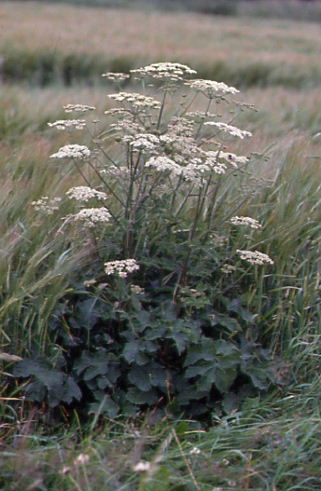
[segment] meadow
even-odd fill
[[[35,2],[1,2],[0,7],[1,52],[0,121],[0,279],[1,413],[0,490],[133,491],[219,491],[241,490],[262,491],[319,490],[321,457],[320,380],[320,214],[321,103],[320,86],[320,24],[246,17],[217,17],[188,12],[166,13],[108,9]],[[239,173],[236,167],[210,200],[218,204],[213,216],[207,195],[189,188],[184,207],[178,204],[170,218],[165,212],[169,197],[159,186],[160,198],[140,209],[148,226],[136,218],[135,229],[118,236],[117,230],[105,241],[106,230],[94,234],[69,230],[62,219],[73,217],[70,203],[48,215],[39,214],[32,203],[44,197],[66,196],[67,189],[85,184],[73,165],[49,157],[71,141],[88,147],[100,141],[96,130],[75,134],[50,128],[47,123],[70,117],[61,109],[68,104],[87,104],[98,108],[98,121],[116,104],[105,95],[115,92],[115,86],[100,74],[107,71],[128,72],[143,65],[163,61],[183,63],[198,71],[198,76],[237,86],[239,103],[226,108],[224,100],[216,101],[222,119],[254,134],[237,142],[223,139],[224,148],[242,155],[251,155],[250,167]],[[249,343],[249,351],[243,351],[243,373],[234,383],[213,378],[223,397],[215,389],[199,414],[205,398],[175,406],[175,398],[183,397],[177,388],[177,394],[158,380],[156,402],[138,399],[148,391],[140,371],[136,381],[137,389],[126,402],[117,399],[117,391],[107,386],[113,402],[99,396],[109,375],[101,361],[110,351],[115,358],[126,358],[127,366],[145,366],[133,344],[132,330],[139,332],[140,322],[153,327],[138,338],[142,344],[147,336],[151,347],[143,356],[163,356],[157,366],[173,371],[173,341],[187,361],[201,343],[185,333],[201,329],[208,343],[220,341],[225,373],[234,373],[232,354]],[[123,278],[103,276],[103,262],[121,258],[125,250],[141,261],[143,272],[134,273],[136,282],[146,289],[144,293],[130,293]],[[266,252],[275,263],[264,266],[237,264],[231,275],[221,272],[226,260],[231,267],[231,250],[249,248]],[[203,361],[212,359],[204,344],[199,366],[193,362],[187,369],[196,373],[188,391],[196,391],[207,375]],[[236,214],[253,217],[263,225],[259,231],[227,226],[223,221]],[[205,255],[210,243],[202,239],[212,231],[229,236],[228,253],[215,246],[211,257]],[[133,196],[133,208],[108,201],[109,210],[121,218],[120,225],[131,223],[126,212],[134,213],[141,203]],[[90,401],[77,401],[77,390],[58,381],[73,374]],[[183,88],[168,99],[169,118],[186,99]],[[196,322],[210,315],[221,319],[214,325],[218,338]],[[206,103],[200,93],[188,109],[205,112]],[[116,139],[109,154],[114,162],[123,161]],[[114,181],[107,191],[122,197],[123,181]],[[95,170],[87,165],[82,172],[97,185]],[[139,92],[137,80],[131,85],[124,80],[121,90]],[[126,356],[117,336],[117,328],[126,335]],[[126,377],[123,366],[119,384],[125,396]],[[147,186],[151,177],[141,182],[139,173],[132,185]],[[151,346],[155,339],[163,346],[161,355]],[[157,83],[147,95],[160,98]],[[175,315],[167,317],[171,305],[180,306]],[[158,129],[170,124],[159,116]],[[263,350],[251,366],[252,358],[262,345]],[[188,261],[190,271],[176,269]],[[264,370],[272,375],[268,384],[263,376]],[[195,262],[185,251],[194,248]],[[147,239],[156,244],[148,253]],[[215,228],[205,229],[212,218]],[[167,322],[169,326],[165,334],[161,326]],[[171,324],[181,337],[174,337]],[[159,184],[157,176],[150,188]],[[123,409],[115,411],[115,402]]]
[[[3,79],[8,82],[17,80],[45,85],[54,82],[69,85],[83,83],[99,84],[100,74],[106,71],[126,71],[159,60],[170,60],[192,65],[202,77],[225,81],[240,88],[251,85],[270,85],[281,84],[294,87],[315,86],[319,84],[321,70],[319,61],[320,45],[319,23],[304,24],[295,21],[277,20],[270,23],[261,18],[220,18],[220,22],[215,22],[215,17],[190,13],[169,13],[150,11],[143,12],[139,11],[81,7],[76,8],[69,5],[39,4],[32,2],[3,2],[1,6],[1,70]],[[36,17],[37,29],[33,28]]]

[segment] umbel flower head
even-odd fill
[[[66,119],[68,120],[58,120],[53,123],[48,123],[48,127],[53,127],[59,130],[63,131],[67,129],[75,129],[80,130],[84,129],[86,125],[86,121],[84,120],[76,119],[70,120]]]
[[[103,73],[102,76],[103,77],[116,82],[121,82],[131,77],[130,76],[130,75],[120,72],[106,72],[108,73]]]
[[[71,221],[81,222],[87,227],[91,228],[102,223],[107,223],[111,220],[111,215],[108,210],[104,206],[99,208],[85,208],[81,210],[77,213],[72,215],[68,215],[64,220],[64,224],[65,224]]]
[[[116,275],[123,278],[127,277],[128,273],[131,273],[138,270],[139,269],[139,265],[137,263],[135,259],[126,259],[124,260],[118,260],[107,262],[104,264],[105,268],[105,273],[108,275]]]
[[[208,121],[210,122],[205,122],[204,125],[213,126],[218,128],[219,130],[229,134],[233,136],[239,137],[240,139],[244,139],[244,137],[248,137],[252,136],[252,133],[248,131],[242,130],[234,126],[222,122],[218,122]]]
[[[71,158],[72,159],[78,159],[83,160],[89,157],[90,157],[91,153],[87,146],[83,145],[74,144],[70,144],[62,147],[58,150],[58,152],[51,155],[50,158],[63,159]]]
[[[82,201],[86,202],[91,199],[95,198],[99,200],[103,200],[107,199],[107,197],[106,193],[97,190],[87,186],[77,186],[69,189],[66,193],[69,199],[74,199],[78,201]]]
[[[239,90],[231,86],[226,85],[224,82],[220,82],[208,80],[200,79],[196,79],[190,81],[185,84],[191,87],[191,88],[201,92],[210,99],[217,97],[218,95],[233,94],[239,93]]]
[[[121,92],[117,92],[119,93],[109,94],[108,97],[119,102],[124,102],[130,104],[135,107],[157,109],[161,105],[159,101],[151,97],[139,93]]]
[[[132,73],[137,76],[144,77],[149,76],[156,79],[160,79],[173,81],[177,81],[182,80],[188,76],[196,74],[197,72],[186,65],[178,63],[166,62],[160,62],[158,63],[154,63],[138,69],[131,70],[131,74]]]
[[[255,250],[256,251],[242,250],[236,250],[236,251],[242,259],[250,263],[251,264],[261,265],[268,264],[274,264],[274,262],[268,255]]]
[[[64,109],[66,113],[73,112],[83,112],[92,111],[96,109],[94,106],[91,106],[83,104],[68,104],[62,107]]]
[[[240,216],[242,217],[236,216],[235,216],[230,219],[230,222],[234,225],[238,226],[242,226],[243,225],[248,226],[253,229],[257,229],[262,228],[262,225],[256,220],[250,217]]]
[[[59,210],[59,205],[61,201],[61,198],[59,197],[50,198],[46,196],[44,196],[39,199],[35,201],[32,201],[31,204],[37,212],[38,211],[42,212],[45,214],[50,215],[54,213],[55,211]]]

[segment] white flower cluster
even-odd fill
[[[207,156],[208,152],[204,152],[203,158],[192,158],[187,165],[179,165],[175,160],[164,155],[153,156],[145,163],[145,167],[153,167],[160,171],[169,171],[177,176],[182,176],[187,181],[192,181],[197,185],[201,184],[200,178],[206,173],[213,171],[218,174],[222,174],[225,173],[227,168],[225,164],[218,162],[217,157]],[[176,155],[176,160],[180,161],[181,159]],[[202,154],[201,149],[198,153]]]
[[[216,247],[225,247],[228,243],[229,240],[227,236],[220,235],[216,233],[213,233],[209,236]]]
[[[109,94],[108,97],[119,102],[126,102],[132,105],[137,108],[146,108],[157,109],[161,105],[159,101],[151,97],[139,93],[119,92],[113,94]]]
[[[196,79],[190,81],[185,84],[191,87],[191,88],[201,92],[205,95],[210,99],[212,99],[218,96],[225,94],[234,94],[239,93],[239,90],[231,86],[226,85],[224,82],[220,82],[208,80],[200,79]]]
[[[75,458],[74,463],[75,466],[83,466],[87,464],[90,460],[90,456],[87,454],[81,453]]]
[[[143,295],[145,293],[145,289],[139,286],[140,285],[132,284],[130,287],[131,292],[137,295]]]
[[[84,120],[75,119],[73,120],[57,120],[56,122],[52,123],[48,123],[48,127],[53,127],[59,130],[73,129],[82,130],[86,125],[86,121]]]
[[[110,80],[117,82],[121,82],[131,77],[129,76],[131,75],[127,74],[118,72],[108,72],[102,74],[102,77],[104,77]]]
[[[111,123],[110,126],[111,129],[117,131],[121,132],[124,135],[129,135],[136,136],[136,134],[142,133],[144,129],[145,128],[138,123],[133,121],[129,118],[125,118],[125,119],[117,121],[116,123]],[[132,139],[127,140],[132,142]]]
[[[183,80],[187,76],[196,74],[197,72],[186,65],[178,63],[164,62],[160,62],[158,63],[154,63],[138,69],[130,70],[135,75],[144,77],[149,76],[156,79],[163,79],[172,81],[176,81]]]
[[[223,264],[221,268],[220,269],[221,272],[225,274],[230,274],[234,272],[237,268],[235,266],[228,264]]]
[[[67,113],[75,111],[76,112],[83,112],[92,111],[96,109],[94,106],[91,106],[83,104],[68,104],[64,106],[63,107],[64,111]]]
[[[151,470],[152,468],[152,466],[150,462],[145,461],[141,461],[137,463],[133,466],[133,471],[136,472],[147,472]]]
[[[115,107],[108,110],[104,111],[104,114],[110,116],[122,116],[127,114],[129,112],[123,108],[119,107]]]
[[[159,171],[169,171],[177,175],[181,174],[183,168],[171,159],[165,156],[155,156],[157,157],[152,157],[145,163],[145,167],[153,167],[157,169]]]
[[[123,278],[127,277],[128,273],[131,273],[138,270],[139,269],[139,265],[137,263],[135,259],[127,259],[125,260],[118,260],[107,262],[104,264],[105,268],[105,273],[108,275],[112,275],[114,274],[119,276]]]
[[[197,455],[201,454],[201,450],[197,447],[193,447],[189,452],[190,455]]]
[[[241,226],[246,225],[244,226],[248,226],[253,229],[258,229],[262,228],[262,225],[256,220],[250,217],[240,216],[242,217],[236,216],[235,216],[231,218],[230,221],[233,225]]]
[[[202,122],[206,119],[211,118],[213,118],[217,116],[218,115],[207,111],[191,111],[186,113],[186,117],[191,119],[196,122]]]
[[[84,224],[91,228],[100,223],[106,223],[110,221],[111,216],[108,210],[104,206],[99,208],[86,208],[81,210],[76,214],[67,216],[64,222],[71,220],[84,222]]]
[[[237,168],[239,163],[240,164],[244,164],[248,162],[248,157],[244,156],[240,156],[230,152],[224,152],[220,150],[216,152],[216,155],[218,159],[222,159],[229,163],[235,168]]]
[[[53,213],[59,209],[59,203],[61,202],[61,198],[57,197],[49,199],[51,198],[47,197],[48,196],[44,196],[38,200],[34,201],[31,202],[31,204],[37,212],[38,211],[42,212],[48,215],[52,215]]]
[[[192,137],[194,133],[194,121],[186,118],[184,117],[173,117],[168,124],[167,129],[167,131],[173,135]]]
[[[267,264],[274,264],[274,261],[266,254],[262,253],[258,251],[238,250],[235,251],[240,255],[241,259],[242,259],[252,264],[262,265]]]
[[[212,169],[215,173],[220,174],[224,174],[226,173],[227,167],[225,163],[219,162],[218,157],[219,159],[219,153],[214,151],[210,151],[206,152],[206,158],[204,164],[206,166],[210,169]]]
[[[202,179],[206,173],[210,172],[210,166],[206,164],[202,164],[200,159],[193,159],[195,160],[184,167],[182,167],[181,174],[186,181],[192,181],[195,185],[200,186],[202,185]],[[224,173],[226,171],[222,168],[220,169],[218,165],[212,168],[215,173],[220,174]]]
[[[131,176],[130,175],[130,170],[125,166],[121,166],[111,165],[101,170],[98,172],[102,175],[107,175],[111,178],[115,177],[117,178],[126,179]]]
[[[106,193],[96,190],[87,186],[77,186],[69,189],[66,193],[69,199],[74,199],[78,201],[84,201],[86,202],[91,199],[95,198],[99,200],[104,200],[108,199]]]
[[[124,137],[124,141],[128,142],[134,151],[149,152],[154,152],[158,149],[160,142],[159,138],[156,135],[148,133],[140,133],[135,135],[135,137]]]
[[[244,137],[251,136],[252,136],[252,133],[248,131],[242,130],[234,126],[221,122],[217,122],[209,121],[210,122],[205,122],[204,125],[207,125],[216,127],[220,130],[224,132],[229,133],[230,135],[239,137],[240,139],[244,139]]]
[[[65,159],[69,158],[74,159],[78,159],[83,160],[89,157],[90,157],[91,153],[87,146],[83,145],[74,144],[70,144],[62,147],[58,150],[58,152],[51,155],[50,158]]]

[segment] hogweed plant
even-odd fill
[[[236,101],[229,99],[239,91],[221,82],[196,79],[188,80],[197,73],[187,66],[176,63],[157,63],[132,71],[133,79],[141,81],[143,88],[154,85],[161,94],[161,101],[144,93],[118,91],[108,95],[108,98],[119,103],[119,107],[105,111],[108,122],[94,120],[97,129],[92,135],[92,148],[74,143],[64,146],[51,156],[52,159],[72,160],[86,185],[72,188],[66,192],[66,198],[77,201],[81,209],[77,213],[71,214],[64,219],[64,224],[79,221],[90,227],[110,222],[108,237],[119,233],[123,235],[119,252],[123,258],[136,258],[150,253],[161,236],[180,234],[185,238],[180,240],[190,257],[195,241],[205,245],[217,228],[217,222],[229,219],[232,224],[260,228],[258,222],[248,217],[232,217],[232,209],[226,210],[224,214],[218,213],[218,208],[223,206],[221,190],[225,188],[236,173],[248,176],[245,169],[250,159],[226,150],[232,136],[241,139],[250,137],[251,133],[224,122],[213,120],[219,118],[219,114],[210,112],[221,102],[239,105]],[[69,119],[47,124],[59,130],[76,130],[89,129],[89,124],[83,119]],[[195,97],[199,92],[207,101],[206,110],[194,112],[189,110]],[[96,110],[93,106],[77,104],[63,106],[66,112],[85,112]],[[118,84],[130,76],[120,73],[107,73],[102,75]],[[178,274],[177,286],[184,284],[189,264],[187,259]],[[166,101],[171,95],[187,102],[167,109]],[[85,207],[94,200],[101,202],[101,207],[92,208]],[[244,198],[240,189],[238,205],[234,205],[234,209],[240,208]],[[150,233],[148,225],[157,225],[157,229]],[[93,188],[93,181],[103,191]]]
[[[55,344],[61,348],[63,362],[51,367],[60,378],[55,387],[43,374],[50,369],[45,362],[25,360],[16,367],[16,376],[33,375],[36,379],[29,387],[30,397],[39,400],[46,398],[51,406],[79,399],[85,394],[91,409],[115,416],[119,411],[132,414],[147,406],[170,407],[174,410],[188,410],[191,416],[206,414],[222,399],[226,408],[236,407],[243,396],[268,386],[271,375],[269,371],[269,354],[258,343],[255,322],[256,314],[246,308],[246,295],[252,276],[250,270],[272,265],[273,261],[267,254],[254,249],[262,224],[252,217],[238,215],[259,188],[259,179],[251,170],[254,157],[241,155],[234,149],[252,134],[234,125],[237,112],[251,107],[236,100],[238,90],[221,82],[198,79],[194,70],[180,63],[155,63],[130,72],[135,87],[142,86],[142,91],[123,91],[122,84],[130,75],[118,73],[104,74],[119,90],[106,96],[110,107],[101,114],[92,106],[77,104],[64,106],[66,113],[81,114],[82,119],[66,119],[47,124],[58,131],[68,131],[75,142],[62,147],[49,158],[64,165],[72,161],[82,183],[67,190],[64,197],[42,197],[32,203],[34,209],[56,217],[62,204],[68,213],[57,221],[57,232],[76,248],[91,245],[91,261],[87,270],[79,273],[81,288],[57,307],[51,326]],[[85,131],[90,135],[90,146],[79,144]],[[221,107],[228,119],[222,122]],[[203,110],[193,110],[197,101]]]

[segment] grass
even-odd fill
[[[265,182],[259,199],[243,211],[257,212],[266,225],[261,238],[278,254],[273,275],[257,279],[269,285],[272,311],[259,311],[260,325],[275,355],[275,368],[280,384],[274,392],[247,400],[239,410],[224,415],[218,410],[206,432],[197,422],[171,419],[170,415],[155,421],[153,413],[134,420],[95,418],[85,424],[79,422],[76,411],[70,421],[62,408],[58,418],[65,414],[65,423],[58,423],[57,414],[47,415],[44,410],[22,400],[18,387],[8,394],[10,363],[1,368],[3,376],[0,430],[3,444],[0,453],[0,489],[4,491],[36,490],[89,491],[138,491],[226,491],[246,489],[253,491],[316,491],[320,489],[321,466],[320,369],[320,162],[321,99],[317,86],[319,38],[318,25],[278,21],[271,23],[249,19],[218,19],[189,14],[172,15],[110,10],[105,12],[61,6],[19,3],[19,7],[8,2],[0,4],[3,23],[2,50],[7,61],[15,54],[16,66],[27,52],[36,58],[48,48],[43,43],[43,32],[56,41],[53,61],[59,63],[70,55],[98,60],[94,72],[105,71],[113,60],[128,60],[128,66],[137,66],[144,60],[166,58],[188,61],[210,73],[209,55],[216,51],[224,73],[231,73],[237,78],[251,66],[269,66],[268,75],[257,79],[258,86],[243,90],[244,100],[256,105],[260,111],[240,114],[240,126],[255,132],[254,142],[246,144],[245,151],[268,151],[269,161],[263,160],[257,175]],[[83,249],[76,255],[68,254],[64,239],[52,234],[53,223],[36,222],[29,203],[43,195],[55,196],[76,183],[71,168],[65,167],[62,173],[48,161],[48,156],[67,141],[66,136],[48,129],[46,123],[60,118],[62,104],[81,102],[103,107],[106,101],[105,88],[65,87],[61,84],[43,89],[27,86],[6,87],[0,97],[0,200],[1,204],[0,277],[0,351],[18,355],[30,352],[36,344],[39,351],[45,351],[48,339],[47,320],[55,304],[68,291],[73,273],[89,259]],[[256,281],[249,290],[248,303],[258,296],[263,285]],[[152,463],[149,471],[140,473],[132,469],[140,461]],[[133,41],[130,50],[120,22],[129,25],[128,33]],[[281,77],[286,72],[288,82],[281,87],[269,86]],[[191,42],[188,46],[180,40],[188,26]],[[138,28],[144,21],[147,30],[146,39]],[[76,22],[66,30],[62,18]],[[84,40],[76,40],[80,25]],[[36,17],[39,29],[31,36]],[[39,82],[37,71],[32,71],[33,80]],[[112,25],[107,37],[105,23]],[[279,54],[272,58],[276,46]],[[303,80],[295,82],[298,73]],[[100,48],[108,42],[108,50]]]
[[[304,4],[299,0],[282,0],[282,2],[275,0],[230,0],[226,1],[222,0],[199,0],[195,2],[191,0],[90,0],[51,0],[51,3],[65,4],[69,4],[78,6],[132,9],[138,10],[159,11],[169,11],[177,13],[179,11],[189,11],[212,15],[233,16],[239,16],[289,19],[303,21],[317,21],[321,19],[321,8],[318,1],[312,1]]]
[[[61,489],[65,491],[79,490],[88,491],[102,488],[107,491],[118,490],[188,491],[193,490],[210,491],[214,489],[264,491],[286,490],[315,491],[319,489],[321,448],[320,442],[321,430],[320,412],[316,404],[310,402],[317,395],[310,392],[310,400],[297,393],[289,393],[286,397],[260,401],[256,399],[249,400],[242,411],[225,417],[216,417],[211,428],[207,431],[200,429],[196,422],[186,421],[136,422],[136,424],[107,421],[97,430],[82,437],[81,431],[76,437],[76,427],[70,432],[49,437],[24,433],[24,425],[15,437],[13,445],[2,452],[2,489],[13,491],[21,489]],[[133,471],[137,462],[147,462],[152,465],[148,472]]]
[[[279,84],[293,87],[318,86],[320,77],[319,53],[321,49],[318,24],[279,20],[272,22],[263,19],[214,17],[199,14],[158,12],[109,9],[93,9],[68,5],[60,5],[32,2],[0,2],[0,13],[2,21],[0,48],[2,59],[1,73],[4,80],[18,80],[43,86],[54,82],[66,85],[78,83],[99,83],[101,73],[108,70],[125,71],[152,61],[168,60],[185,62],[194,66],[202,77],[220,80],[242,87],[257,85],[265,86]],[[186,44],[186,31],[190,40]]]

